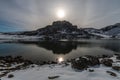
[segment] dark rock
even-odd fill
[[[30,67],[34,68],[36,66],[33,65]]]
[[[72,68],[76,69],[81,70],[88,68],[88,66],[86,62],[87,62],[87,59],[83,58],[79,58],[79,60],[72,60],[71,63]]]
[[[1,67],[6,67],[2,69],[0,69],[0,71],[13,71],[22,69],[34,63],[32,63],[32,62],[28,60],[24,60],[21,56],[14,57],[10,56],[3,56],[5,57],[0,57],[0,61],[3,65],[4,64],[4,66],[2,65],[0,65]],[[10,66],[18,64],[22,63],[24,64],[20,65],[19,65],[13,68]],[[8,66],[9,68],[7,68]],[[4,75],[3,73],[2,75]],[[12,68],[10,68],[10,67],[11,67]]]
[[[116,55],[116,59],[120,60],[120,54],[113,54]]]
[[[89,72],[94,72],[94,70],[93,69],[89,69]]]
[[[13,78],[15,76],[13,74],[9,74],[8,77],[9,78]]]
[[[86,56],[88,61],[89,62],[87,62],[89,66],[93,66],[100,65],[100,62],[98,57],[92,56]]]
[[[116,77],[118,75],[116,73],[109,71],[105,71],[110,75]]]
[[[57,62],[53,61],[51,61],[51,64],[57,64]]]
[[[119,71],[120,71],[120,66],[112,66],[112,69]]]
[[[55,79],[61,77],[59,76],[49,76],[48,79]]]
[[[62,65],[62,67],[65,67],[69,66],[69,63],[65,62],[63,62]]]
[[[116,58],[116,59],[120,60],[120,56],[119,54]]]
[[[65,64],[64,62],[65,66],[69,66],[69,65],[66,61]]]
[[[0,78],[5,76],[10,72],[2,72],[4,73],[0,74]]]
[[[112,66],[113,60],[111,59],[103,59],[102,58],[101,63],[108,67],[111,67]]]
[[[79,69],[77,70],[82,70],[86,69],[90,66],[93,66],[100,65],[99,58],[92,56],[87,56],[85,57],[79,57],[79,59],[77,60],[75,59],[71,60],[71,64],[72,68]]]
[[[111,56],[106,55],[102,55],[102,58],[109,58]]]
[[[115,53],[114,55],[118,56],[119,54],[120,56],[120,54]]]

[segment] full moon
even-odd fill
[[[60,18],[64,18],[65,16],[65,11],[63,9],[59,9],[57,12],[57,17]]]

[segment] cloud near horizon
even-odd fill
[[[101,28],[105,26],[117,23],[120,23],[120,0],[0,0],[0,32],[16,31],[33,30],[43,27],[44,27],[47,25],[52,24],[53,20],[54,21],[60,20],[56,17],[56,10],[59,8],[63,8],[66,12],[66,17],[62,20],[66,20],[69,21],[73,24],[78,26],[79,27],[88,27]]]

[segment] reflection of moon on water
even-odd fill
[[[59,63],[63,62],[65,60],[61,57],[59,57],[58,60]]]

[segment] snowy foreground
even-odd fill
[[[102,64],[100,64],[100,67],[91,67],[86,70],[80,71],[75,70],[71,68],[71,64],[67,66],[64,65],[66,64],[57,64],[45,65],[41,66],[35,65],[34,64],[32,65],[28,68],[23,70],[19,70],[12,72],[8,73],[7,75],[1,78],[1,80],[120,80],[120,72],[112,69],[111,67],[106,67]],[[118,76],[114,76],[110,75],[111,74],[106,72],[109,71],[110,71],[116,74]],[[9,74],[13,74],[15,76],[11,78],[8,78],[8,76]],[[50,79],[48,78],[52,76],[56,76],[58,77],[54,79]],[[116,58],[115,56],[111,58],[114,62],[116,62]],[[117,64],[112,64],[115,65],[120,66],[120,63],[118,59]],[[95,71],[90,71],[90,70],[94,70]]]

